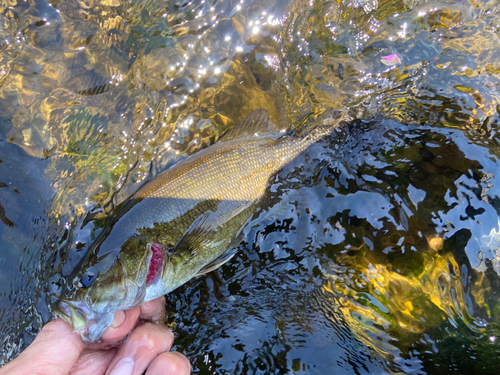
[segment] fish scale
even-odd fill
[[[73,330],[78,332],[86,342],[96,342],[111,323],[115,311],[130,308],[168,293],[196,276],[215,269],[230,259],[240,242],[246,224],[255,212],[266,191],[269,179],[286,164],[295,158],[309,146],[335,128],[317,129],[305,137],[291,137],[276,127],[270,120],[266,111],[257,110],[223,136],[216,144],[185,159],[147,183],[126,202],[118,215],[102,233],[93,245],[88,259],[76,279],[80,278],[79,284],[61,300],[59,305],[60,315],[72,325]],[[153,244],[162,244],[164,251],[163,260],[151,262]],[[154,245],[156,254],[160,245]]]

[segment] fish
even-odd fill
[[[215,144],[184,159],[146,183],[124,204],[114,219],[110,221],[91,246],[88,255],[62,295],[55,309],[57,314],[71,325],[73,331],[79,333],[85,343],[97,342],[111,324],[115,311],[129,309],[169,293],[195,277],[213,271],[231,259],[242,240],[245,228],[256,211],[268,187],[270,178],[314,143],[333,131],[334,127],[317,128],[305,136],[298,136],[273,124],[266,110],[257,109],[222,136]]]

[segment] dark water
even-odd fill
[[[271,180],[264,211],[255,214],[237,256],[219,270],[195,279],[167,297],[168,322],[177,335],[176,349],[188,355],[197,374],[274,374],[303,373],[374,374],[391,373],[432,374],[496,374],[500,365],[500,204],[498,112],[500,72],[499,5],[493,1],[294,1],[80,1],[32,2],[12,0],[1,4],[0,45],[0,330],[1,364],[16,356],[50,317],[50,304],[57,294],[59,276],[67,274],[87,243],[117,205],[145,182],[181,158],[209,145],[254,109],[267,108],[274,122],[303,129],[343,122],[335,135],[315,145]]]

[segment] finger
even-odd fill
[[[168,328],[162,325],[157,325],[150,323],[145,323],[134,330],[130,335],[122,346],[113,360],[110,364],[107,375],[126,374],[142,374],[157,355],[169,350],[173,342],[173,335]],[[123,365],[123,368],[118,368]]]
[[[135,326],[138,320],[140,313],[140,309],[141,308],[137,307],[132,309],[123,311],[116,311],[113,322],[110,327],[108,327],[101,338],[101,344],[96,347],[93,346],[89,347],[93,349],[113,346],[117,344],[123,340],[130,332]]]
[[[78,334],[72,332],[70,325],[59,318],[47,324],[37,336],[33,343],[14,360],[5,366],[0,370],[0,374],[18,375],[32,373],[34,370],[33,365],[36,364],[36,372],[42,374],[67,375],[78,358],[85,345]]]
[[[79,358],[71,370],[69,375],[86,375],[90,374],[97,375],[103,375],[106,371],[110,363],[116,354],[117,349],[107,350],[91,350],[85,349],[81,354]]]
[[[142,319],[149,320],[155,323],[160,323],[164,322],[166,314],[165,307],[165,297],[164,296],[148,302],[143,303],[140,307],[141,307],[141,313],[140,318]]]
[[[175,352],[168,352],[162,353],[156,357],[150,365],[145,375],[189,375],[191,372],[191,366],[189,361],[186,356],[180,353],[173,351]]]

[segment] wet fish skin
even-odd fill
[[[75,287],[62,298],[58,306],[59,315],[71,324],[74,331],[79,332],[85,342],[96,342],[112,321],[115,311],[134,307],[168,293],[196,276],[215,269],[230,259],[241,240],[244,226],[252,216],[266,190],[270,177],[312,144],[334,129],[315,131],[303,138],[289,136],[271,122],[265,110],[256,110],[213,145],[181,161],[140,188],[124,206],[118,218],[105,229],[92,248],[91,255],[75,280]],[[160,245],[162,250],[161,259],[152,260],[153,254],[157,254]],[[146,281],[153,271],[159,274],[152,280]],[[151,269],[151,264],[160,265],[161,269]]]

